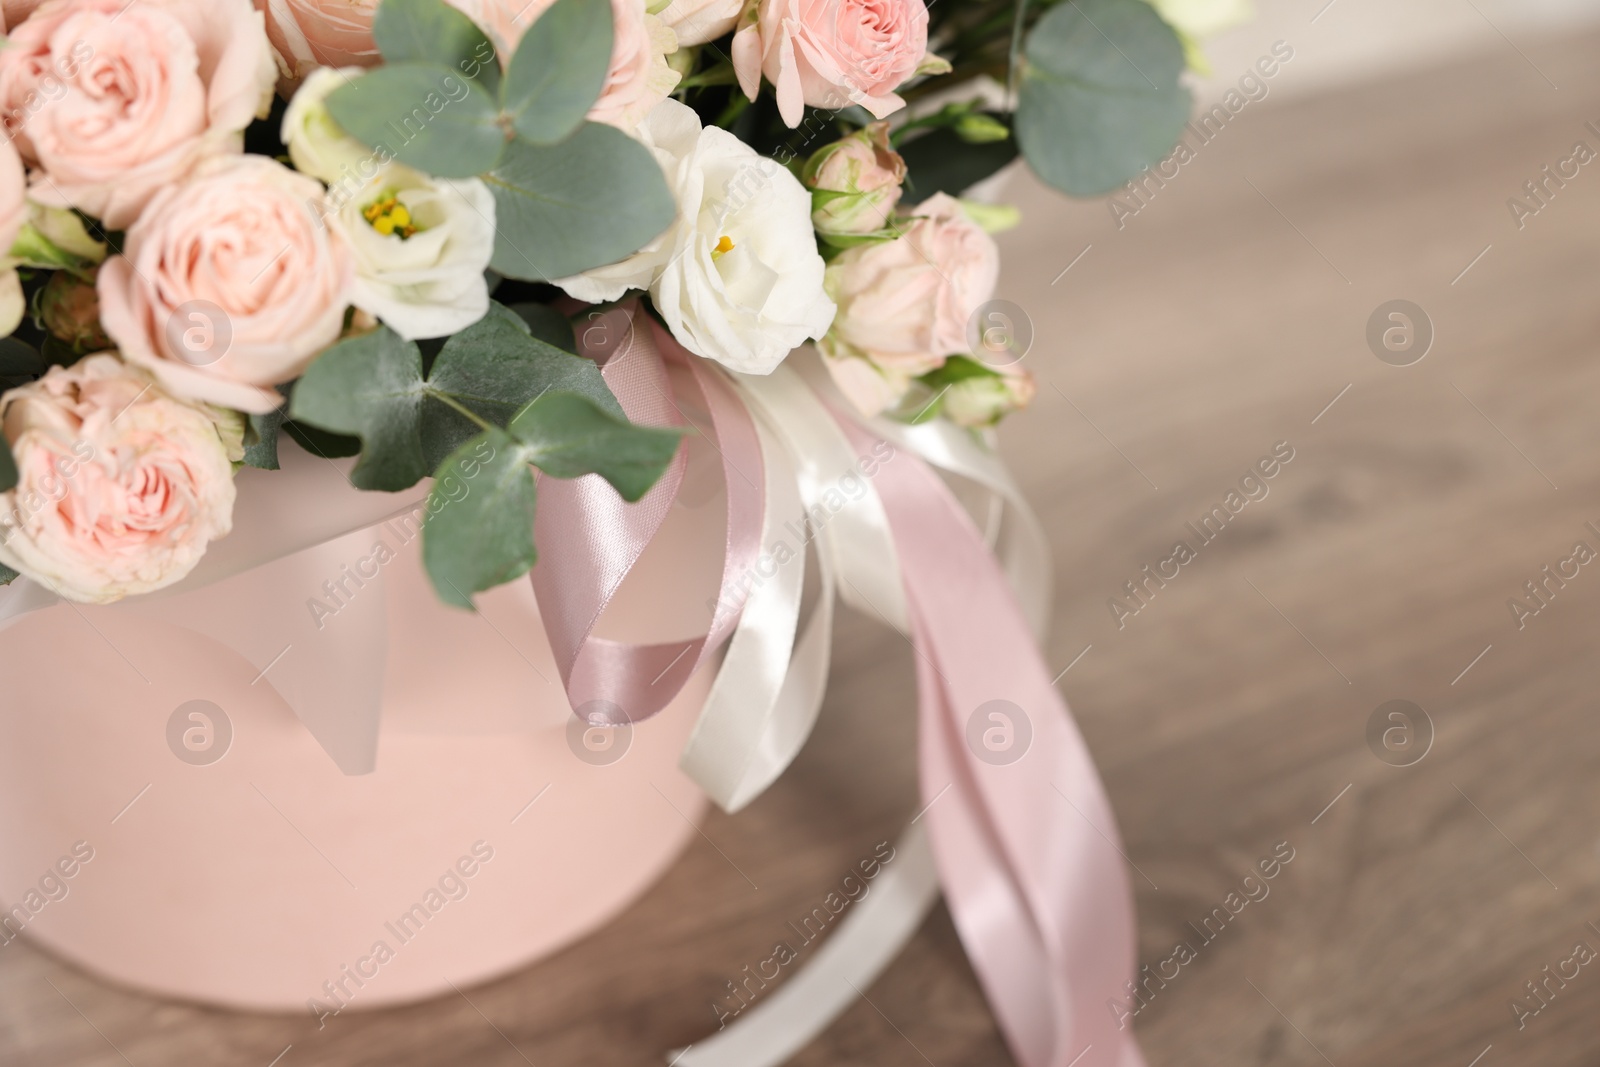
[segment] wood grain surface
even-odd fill
[[[1050,529],[1059,572],[1056,625],[1046,653],[1066,693],[1104,773],[1124,834],[1140,914],[1140,960],[1155,966],[1186,940],[1197,952],[1136,1019],[1151,1065],[1589,1066],[1600,1060],[1600,966],[1585,967],[1520,1028],[1510,1002],[1583,943],[1600,947],[1600,659],[1600,567],[1585,567],[1520,629],[1506,602],[1600,523],[1600,163],[1587,165],[1519,229],[1506,202],[1583,140],[1600,149],[1600,36],[1496,45],[1474,60],[1294,103],[1252,102],[1119,229],[1105,203],[1067,203],[1030,184],[1020,190],[1027,225],[1007,236],[1004,293],[1032,319],[1039,404],[1005,429],[1004,446]],[[0,951],[0,1064],[44,1067],[342,1065],[649,1065],[713,1029],[712,1001],[916,809],[911,652],[900,637],[848,617],[821,726],[790,775],[740,816],[716,815],[655,890],[604,931],[513,977],[408,1009],[344,1015],[319,1032],[308,1018],[239,1015],[159,1001],[103,984],[25,945]],[[796,1064],[973,1067],[1011,1062],[942,907],[899,959]],[[1108,604],[1281,441],[1295,454],[1254,500],[1120,628]],[[1437,333],[1427,357],[1407,368],[1383,364],[1366,344],[1368,317],[1394,298],[1420,304]],[[1416,702],[1432,721],[1432,749],[1411,767],[1382,762],[1367,742],[1375,709],[1394,698]],[[1209,943],[1194,930],[1283,841],[1295,859]]]

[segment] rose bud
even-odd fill
[[[999,251],[993,239],[968,217],[959,201],[941,192],[927,199],[896,221],[902,235],[897,239],[865,244],[842,251],[828,266],[824,285],[839,309],[831,327],[818,346],[841,387],[866,415],[877,414],[908,380],[940,370],[948,357],[970,352],[968,329],[974,313],[993,297],[999,276]],[[871,380],[848,357],[866,360],[885,377],[883,384]]]
[[[98,295],[93,281],[85,282],[65,271],[59,271],[53,275],[41,293],[39,307],[41,320],[46,330],[53,336],[72,346],[77,352],[99,352],[114,346],[100,323]]]
[[[802,182],[813,191],[813,225],[822,234],[850,235],[870,233],[884,229],[900,198],[907,168],[903,159],[890,145],[887,122],[877,122],[817,151],[803,168]]]
[[[1035,398],[1037,387],[1031,372],[1013,364],[990,369],[990,373],[978,374],[963,378],[950,384],[943,397],[942,413],[953,422],[962,426],[977,428],[992,426],[1007,414],[1027,406]]]

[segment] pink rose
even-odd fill
[[[32,12],[42,4],[45,0],[0,0],[0,32],[4,32],[7,27],[14,28],[27,18]]]
[[[734,39],[732,59],[743,91],[754,100],[762,73],[774,84],[780,115],[791,128],[800,124],[804,104],[834,110],[858,103],[880,119],[905,105],[893,91],[911,77],[927,53],[928,15],[924,0],[760,0],[757,17],[743,25]]]
[[[373,21],[379,0],[254,0],[255,7],[265,15],[267,31],[285,87],[292,87],[317,67],[376,66],[381,60],[372,32]]]
[[[897,239],[854,247],[839,254],[827,268],[826,289],[839,308],[834,325],[820,345],[832,368],[836,361],[853,357],[866,360],[897,383],[939,368],[947,356],[969,352],[968,323],[979,307],[992,298],[998,281],[999,255],[994,240],[964,213],[959,202],[946,194],[937,194],[916,207],[913,215],[897,222],[903,234]]]
[[[26,179],[22,162],[14,144],[8,140],[0,142],[0,256],[4,256],[6,252],[16,240],[29,216],[26,198]]]
[[[337,227],[327,226],[323,186],[266,157],[250,155],[210,160],[186,183],[159,193],[126,236],[123,253],[103,265],[97,282],[103,326],[128,361],[149,369],[171,394],[260,414],[275,410],[283,398],[268,386],[292,380],[340,334],[354,279],[354,257]]]
[[[0,495],[0,560],[60,595],[81,602],[104,603],[174,584],[194,569],[210,542],[230,532],[235,495],[232,461],[241,456],[242,422],[234,413],[199,408],[171,398],[143,374],[106,352],[83,359],[70,368],[54,367],[41,380],[0,395],[0,426],[16,460],[20,478],[14,489]]]
[[[665,56],[678,50],[677,37],[660,19],[646,12],[645,0],[612,0],[614,23],[614,43],[609,73],[601,95],[589,114],[589,119],[632,130],[655,105],[669,96],[681,76],[667,65]],[[506,64],[528,28],[555,0],[447,0],[477,22],[494,41]]]
[[[125,229],[158,191],[179,180],[206,156],[241,150],[243,129],[269,105],[275,71],[261,16],[244,0],[48,0],[12,32],[0,56],[0,102],[7,128],[27,161],[43,169],[34,178],[33,199],[55,207],[75,207],[102,220],[109,230]]]
[[[910,390],[914,380],[910,375],[884,369],[863,357],[841,353],[825,356],[823,361],[834,384],[849,402],[865,416],[874,416],[896,407]]]
[[[687,46],[704,44],[717,39],[733,29],[746,5],[745,0],[672,0],[669,4],[658,13],[662,21],[674,31],[680,45]]]

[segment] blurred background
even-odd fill
[[[1103,200],[1069,203],[1021,175],[1010,189],[1026,223],[1005,236],[1001,296],[1023,308],[1034,332],[1035,409],[1005,424],[1002,445],[1051,532],[1058,577],[1056,625],[1045,649],[1103,771],[1123,834],[1138,909],[1141,963],[1157,969],[1182,940],[1197,956],[1147,998],[1134,1021],[1152,1067],[1275,1065],[1474,1067],[1600,1063],[1600,656],[1600,440],[1600,1],[1568,0],[1260,0],[1258,20],[1206,43],[1212,74],[1194,84],[1201,113],[1254,74],[1248,103],[1190,142],[1194,155],[1171,176]],[[791,774],[739,816],[713,815],[659,888],[605,929],[549,960],[460,998],[347,1017],[320,1033],[311,1019],[246,1016],[155,1000],[104,985],[23,944],[0,955],[0,1065],[404,1065],[647,1064],[711,1031],[726,985],[916,810],[912,652],[901,638],[857,617],[844,619],[823,723]],[[1011,1063],[942,906],[904,954],[796,1064],[973,1067]],[[1207,921],[1262,859],[1289,856],[1269,890],[1221,926]],[[1248,501],[1206,540],[1190,529],[1238,490]],[[1145,577],[1182,540],[1195,556],[1162,584]]]

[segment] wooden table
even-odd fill
[[[1600,149],[1599,37],[1495,48],[1470,62],[1294,104],[1251,104],[1119,230],[1104,203],[1067,204],[1030,185],[1019,196],[1029,224],[1008,236],[1004,292],[1032,317],[1042,394],[1034,412],[1008,425],[1005,446],[1051,530],[1060,574],[1051,664],[1077,663],[1061,681],[1102,767],[1125,834],[1140,911],[1140,960],[1160,962],[1282,841],[1296,858],[1138,1017],[1152,1065],[1580,1065],[1600,1058],[1600,967],[1586,967],[1520,1030],[1509,1001],[1582,942],[1600,949],[1600,725],[1595,719],[1600,566],[1585,567],[1521,630],[1506,601],[1600,526],[1600,165],[1588,165],[1519,230],[1506,201],[1581,140]],[[409,1009],[343,1016],[319,1034],[306,1017],[248,1017],[158,1001],[104,985],[27,947],[0,952],[0,1064],[255,1067],[320,1065],[646,1065],[713,1028],[711,1001],[915,809],[911,654],[901,638],[851,618],[840,628],[834,684],[815,740],[782,783],[739,817],[715,816],[654,892],[599,935],[504,981]],[[942,908],[888,972],[795,1064],[988,1065],[1010,1061]],[[1107,604],[1280,441],[1295,451],[1270,486],[1121,628]],[[1425,359],[1404,368],[1379,362],[1364,337],[1375,308],[1402,297],[1424,308],[1438,335]],[[1425,759],[1403,768],[1380,761],[1366,739],[1376,708],[1394,698],[1425,708],[1435,735]]]

